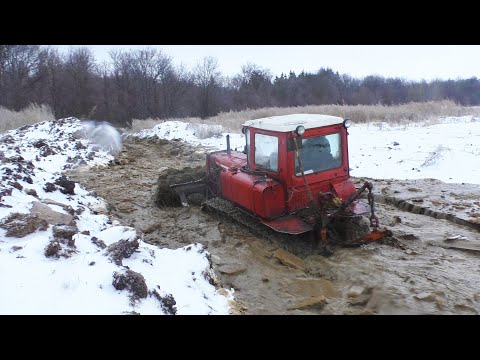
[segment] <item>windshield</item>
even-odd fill
[[[341,166],[342,162],[341,141],[340,133],[336,133],[334,134],[314,137],[312,138],[302,139],[303,148],[299,149],[299,153],[304,172],[305,174],[309,174],[319,172],[336,168]],[[297,157],[295,153],[295,171],[297,176],[301,176],[301,172]]]

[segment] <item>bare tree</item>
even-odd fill
[[[215,90],[219,87],[221,80],[221,74],[218,68],[218,59],[211,57],[205,57],[194,67],[194,83],[200,90],[200,116],[203,118],[214,115],[215,107]]]
[[[31,81],[31,77],[35,72],[37,68],[38,60],[39,45],[2,45],[0,52],[0,92],[2,104],[15,110],[19,110],[28,104],[31,93],[30,89]]]
[[[93,55],[90,49],[86,47],[71,48],[66,56],[64,68],[65,70],[64,78],[65,92],[64,96],[67,98],[68,107],[74,116],[85,117],[90,117],[94,115],[96,107],[95,99],[97,98],[94,92],[95,88],[94,83],[97,69]]]
[[[161,103],[159,99],[159,84],[163,84],[166,78],[172,69],[171,58],[163,53],[159,50],[152,48],[148,48],[136,51],[134,54],[133,65],[140,84],[140,90],[143,107],[141,117],[149,117],[161,112]]]

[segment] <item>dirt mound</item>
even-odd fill
[[[59,190],[64,194],[66,194],[75,195],[74,190],[75,186],[75,182],[74,182],[70,180],[64,175],[63,174],[60,178],[56,179],[55,184],[60,186],[62,189]]]
[[[78,251],[76,251],[75,239],[74,241],[73,237],[79,230],[74,222],[70,225],[65,225],[65,224],[53,226],[53,238],[50,242],[45,249],[44,254],[47,257],[54,257],[58,259],[61,256],[65,258],[68,258]]]
[[[182,169],[178,169],[170,168],[163,171],[158,177],[156,190],[154,194],[154,201],[157,206],[162,207],[178,207],[182,206],[180,199],[176,192],[169,185],[194,181],[205,178],[205,166],[198,166],[196,167],[186,167]],[[190,194],[187,198],[193,205],[201,203],[201,200],[197,194]]]
[[[68,244],[70,246],[74,246],[75,240],[74,242],[73,236],[78,232],[78,228],[75,224],[71,225],[67,225],[63,224],[61,225],[57,225],[52,228],[54,237],[55,238],[61,242],[64,243]]]
[[[163,310],[168,314],[172,315],[176,315],[177,309],[175,305],[176,305],[176,301],[173,296],[172,294],[167,294],[162,297],[155,289],[151,292],[151,296],[153,296],[158,299],[160,303]]]
[[[7,230],[6,237],[15,237],[19,238],[24,237],[34,232],[38,229],[41,230],[45,230],[48,228],[48,224],[46,220],[41,219],[36,215],[27,214],[13,213],[1,222],[0,223],[0,227]]]
[[[146,298],[148,294],[148,289],[146,284],[145,279],[142,274],[129,270],[124,273],[114,272],[112,285],[118,290],[122,290],[126,289],[131,293],[130,298],[132,303],[142,298]]]
[[[128,258],[139,248],[139,243],[137,239],[131,241],[125,240],[121,240],[110,245],[106,250],[107,253],[115,264],[121,266],[123,258]]]

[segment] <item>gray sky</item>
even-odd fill
[[[188,69],[192,69],[195,64],[205,56],[212,56],[218,59],[220,69],[224,75],[232,76],[239,72],[243,64],[250,62],[271,70],[273,75],[279,75],[283,72],[288,73],[291,69],[297,74],[304,70],[308,72],[315,72],[322,67],[329,67],[336,71],[360,78],[369,75],[377,74],[387,77],[399,77],[409,80],[420,80],[469,78],[474,76],[480,78],[480,45],[83,45],[91,48],[98,62],[109,60],[108,51],[115,49],[139,49],[147,47],[156,47],[162,49],[165,54],[172,56],[175,65],[184,64]],[[59,45],[62,51],[67,51],[70,45]]]

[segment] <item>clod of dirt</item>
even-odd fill
[[[205,166],[198,166],[196,167],[187,167],[180,170],[171,168],[164,170],[159,176],[157,182],[157,187],[154,196],[154,201],[157,206],[162,207],[179,207],[182,205],[179,197],[175,191],[169,185],[189,182],[202,179],[205,177]],[[193,197],[194,202],[199,199]],[[188,196],[191,197],[192,193]]]
[[[164,310],[166,314],[175,315],[176,315],[177,310],[176,306],[176,302],[172,294],[167,294],[163,297],[154,289],[155,290],[151,291],[150,295],[156,297],[159,301],[163,310]]]
[[[105,243],[101,240],[96,237],[92,237],[91,239],[92,243],[101,248],[102,249],[106,248],[107,247]]]
[[[412,234],[402,234],[404,235],[399,235],[399,237],[405,240],[418,240],[418,237],[416,235]]]
[[[288,309],[286,310],[303,310],[313,308],[323,308],[327,302],[327,300],[325,296],[321,295],[316,297],[311,297],[301,301],[296,304],[286,308]]]
[[[74,211],[76,215],[79,215],[83,213],[85,209],[83,206],[80,206]]]
[[[75,145],[75,149],[77,150],[86,149],[86,146],[84,145],[79,141],[77,141],[77,143]]]
[[[23,188],[23,186],[16,181],[14,182],[9,182],[8,184],[17,189],[21,191]]]
[[[224,264],[219,267],[218,270],[220,273],[228,275],[233,275],[231,276],[238,275],[244,273],[248,269],[244,266],[240,264]]]
[[[36,148],[40,148],[47,145],[48,144],[44,141],[46,140],[38,140],[34,142],[33,145]]]
[[[415,299],[423,301],[427,301],[430,302],[435,301],[436,297],[437,296],[433,293],[429,292],[422,292],[422,293],[415,295],[414,296]]]
[[[64,194],[76,195],[75,194],[74,190],[75,186],[75,182],[68,180],[68,178],[64,175],[63,175],[55,181],[55,184],[59,185],[62,189],[59,190]]]
[[[44,187],[43,190],[46,192],[52,192],[57,190],[57,188],[53,183],[49,182],[47,182]]]
[[[74,225],[69,225],[61,224],[63,225],[59,225],[53,226],[53,235],[55,239],[61,243],[67,244],[70,248],[75,246],[75,240],[73,239],[73,235],[74,235],[78,232],[78,228]]]
[[[6,135],[0,138],[0,143],[2,143],[11,144],[15,142],[15,139],[10,135]]]
[[[139,248],[139,243],[137,239],[132,240],[134,241],[122,240],[114,243],[107,247],[106,252],[115,264],[121,266],[123,258],[128,258]]]
[[[21,246],[13,246],[12,245],[11,250],[15,252],[16,251],[23,249],[23,247]]]
[[[118,290],[123,290],[125,289],[130,292],[130,299],[132,303],[142,298],[146,298],[148,294],[148,289],[146,284],[145,279],[140,273],[135,272],[131,270],[126,270],[126,273],[114,272],[112,285]]]
[[[28,195],[35,196],[33,197],[38,197],[38,195],[36,191],[37,190],[31,189],[25,189],[25,193]]]
[[[371,295],[369,294],[363,294],[352,298],[351,296],[348,300],[348,303],[352,306],[365,306],[369,301],[371,297]]]
[[[56,153],[50,146],[46,145],[40,149],[40,154],[42,157],[46,157],[50,155],[55,155]]]
[[[303,260],[296,256],[283,249],[279,249],[275,250],[272,255],[277,259],[284,265],[288,266],[304,271],[305,269],[305,265]]]
[[[96,214],[108,214],[109,211],[107,207],[104,203],[99,203],[101,204],[96,204],[91,206],[90,208],[93,213]]]
[[[15,237],[20,238],[30,234],[38,230],[44,231],[48,228],[48,224],[45,220],[41,219],[36,215],[28,214],[12,213],[5,219],[0,223],[0,227],[7,230],[6,237]]]
[[[44,253],[46,257],[52,257],[54,256],[58,258],[59,256],[59,252],[61,249],[61,247],[58,241],[52,240],[47,246]]]
[[[365,292],[365,288],[363,286],[357,285],[353,285],[348,291],[347,296],[350,297],[357,297],[361,295]]]

